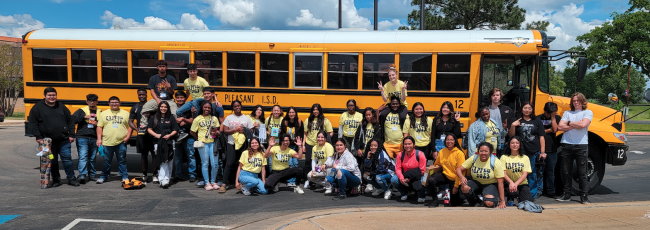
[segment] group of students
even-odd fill
[[[327,194],[336,193],[334,200],[346,199],[347,195],[367,192],[390,199],[394,190],[399,191],[402,200],[408,200],[409,190],[417,192],[418,202],[424,203],[427,192],[434,198],[429,207],[437,207],[438,191],[449,190],[451,205],[462,205],[465,199],[469,204],[503,208],[514,203],[514,199],[532,201],[542,193],[543,183],[536,175],[546,174],[548,195],[554,195],[553,175],[557,146],[554,140],[559,126],[570,133],[570,127],[562,123],[552,103],[546,105],[544,114],[535,117],[533,105],[525,102],[516,117],[510,108],[500,104],[502,92],[495,88],[490,93],[492,104],[479,109],[476,121],[468,129],[462,147],[458,144],[461,137],[460,112],[455,112],[451,102],[444,102],[435,118],[427,117],[423,103],[417,102],[407,109],[407,83],[397,79],[397,71],[392,65],[388,72],[390,81],[385,84],[378,83],[384,103],[377,110],[368,107],[361,111],[353,98],[346,102],[347,111],[340,116],[338,137],[334,137],[332,124],[324,115],[319,103],[312,105],[308,119],[301,120],[295,108],[289,106],[284,113],[280,105],[274,105],[269,118],[261,105],[256,106],[249,115],[243,114],[241,101],[236,100],[231,103],[232,113],[224,118],[223,107],[206,81],[197,75],[196,65],[189,64],[187,70],[190,77],[184,81],[185,91],[179,91],[174,77],[166,74],[166,61],[159,61],[157,65],[159,73],[151,77],[148,88],[153,98],[147,102],[147,89],[137,90],[139,102],[128,112],[121,110],[119,97],[109,97],[110,109],[102,112],[97,107],[97,95],[87,95],[87,106],[71,114],[56,98],[56,90],[46,87],[44,100],[36,104],[30,113],[30,129],[39,142],[45,136],[59,135],[53,143],[53,153],[61,155],[69,184],[77,186],[89,179],[101,184],[108,179],[113,154],[117,158],[119,172],[124,184],[129,182],[126,164],[126,145],[133,130],[138,132],[136,148],[141,155],[142,181],[156,183],[165,188],[184,177],[182,171],[183,158],[187,158],[189,179],[205,189],[225,193],[231,184],[244,194],[278,192],[280,182],[286,183],[295,193],[304,194],[302,187],[322,186]],[[42,117],[48,108],[60,110],[67,129],[76,127],[76,132],[41,133],[54,118]],[[79,154],[79,178],[75,178],[70,159],[69,146],[61,146],[74,141],[76,135]],[[94,157],[99,148],[103,148],[104,166],[100,178],[95,178]],[[148,154],[152,154],[154,177],[148,178]],[[537,173],[535,161],[547,161],[547,168]],[[52,172],[58,173],[57,159],[55,155]],[[60,183],[60,176],[53,174],[54,183]],[[586,109],[586,99],[577,101]],[[300,167],[297,160],[303,158],[305,163]],[[580,123],[581,131],[589,125]],[[427,161],[432,161],[433,165],[427,167]],[[186,102],[189,94],[193,100]]]

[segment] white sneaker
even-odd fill
[[[304,186],[305,189],[308,189],[309,187],[309,181],[305,181]]]
[[[406,201],[408,197],[407,195],[403,195],[403,197],[402,195],[400,199],[403,201]]]
[[[376,189],[372,192],[372,196],[377,196],[385,192],[381,189]]]
[[[390,200],[392,196],[392,192],[389,190],[385,192],[384,195],[384,199],[389,200]]]
[[[151,181],[155,184],[159,184],[159,180],[157,176],[153,176],[153,181]]]
[[[425,198],[418,198],[417,202],[418,200],[418,203],[424,203],[425,202]]]
[[[276,184],[273,189],[273,192],[277,193],[279,190],[279,184]]]
[[[294,187],[294,192],[300,194],[304,194],[304,192],[299,186],[295,186],[297,187]]]
[[[251,195],[251,194],[248,188],[246,188],[243,184],[239,187],[241,187],[242,191],[243,194],[247,196]]]
[[[332,192],[332,187],[331,185],[327,185],[325,188],[325,194],[331,194]]]
[[[438,200],[442,200],[444,196],[445,192],[446,191],[442,191],[437,194]]]
[[[369,193],[373,192],[374,189],[372,185],[370,184],[366,185],[366,186],[364,190],[365,193]]]

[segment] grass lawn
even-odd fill
[[[650,124],[633,124],[627,123],[626,122],[625,127],[626,132],[650,132]]]
[[[14,112],[12,116],[8,116],[4,118],[6,119],[9,120],[24,120],[25,118],[25,112]]]
[[[646,109],[650,108],[650,105],[646,106],[630,106],[629,112],[628,116],[629,114],[630,117],[635,115],[642,111],[646,110]],[[650,119],[650,110],[649,110],[637,116],[630,120],[649,121]]]

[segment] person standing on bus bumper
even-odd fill
[[[397,79],[398,74],[395,63],[389,66],[388,74],[390,82],[388,82],[382,86],[382,81],[378,82],[378,88],[382,96],[383,101],[386,103],[390,103],[389,101],[394,95],[398,98],[400,102],[400,117],[406,117],[408,110],[407,108],[408,104],[406,101],[407,93],[407,87],[408,81],[404,82]],[[392,109],[385,109],[380,111],[380,115],[386,116]]]
[[[546,185],[546,194],[552,198],[556,196],[555,185],[555,170],[558,154],[557,152],[558,144],[556,140],[556,134],[558,130],[558,124],[561,119],[561,117],[557,115],[557,104],[550,102],[546,102],[544,109],[544,113],[538,116],[544,126],[545,132],[545,140],[546,148],[545,148],[547,156],[545,160],[545,164],[542,168],[543,175],[540,187],[544,184]],[[541,195],[542,191],[538,189],[538,196]]]
[[[86,102],[88,106],[79,109],[72,115],[75,124],[77,124],[76,138],[77,142],[77,148],[79,156],[78,165],[79,176],[78,179],[81,184],[85,184],[86,180],[86,176],[88,173],[88,178],[92,181],[96,181],[95,157],[98,149],[96,145],[97,138],[96,134],[97,114],[101,114],[101,110],[97,108],[98,96],[94,94],[88,94]]]
[[[575,159],[578,168],[579,180],[579,186],[581,198],[581,203],[586,204],[592,203],[588,199],[586,166],[588,158],[588,128],[593,118],[593,112],[587,109],[587,101],[585,97],[582,93],[577,92],[572,95],[570,107],[572,111],[566,111],[561,118],[558,129],[565,132],[561,140],[562,146],[562,173],[569,179],[564,180],[564,193],[555,199],[558,201],[570,201],[572,184],[573,163]]]
[[[499,131],[505,135],[508,131],[513,120],[514,115],[512,109],[507,106],[502,104],[503,92],[497,88],[493,88],[489,94],[491,101],[491,105],[489,106],[490,112],[490,119],[496,122],[500,122],[498,125]],[[494,146],[497,150],[498,156],[503,155],[504,147],[500,144],[506,142],[505,138],[496,144],[499,145]]]
[[[173,99],[174,91],[178,88],[177,85],[176,78],[173,76],[167,74],[167,62],[163,60],[159,60],[156,65],[159,73],[150,77],[147,88],[150,89],[150,93],[153,99],[150,100],[145,103],[144,108],[148,111],[157,109],[158,105],[162,100],[167,101],[170,107],[172,113],[176,118],[176,112],[177,108],[176,104]],[[144,123],[149,122],[145,120]]]
[[[71,155],[71,143],[74,142],[74,133],[69,130],[75,128],[70,112],[66,106],[57,100],[57,93],[55,89],[51,87],[47,87],[44,91],[44,99],[36,103],[30,111],[28,119],[28,126],[31,132],[36,138],[36,142],[40,144],[44,138],[52,138],[51,152],[54,157],[51,162],[51,167],[52,185],[48,187],[56,187],[60,186],[60,176],[58,160],[59,154],[68,180],[68,184],[74,186],[80,186],[75,176]]]

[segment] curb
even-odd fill
[[[627,132],[626,135],[635,136],[645,136],[650,135],[650,132]]]

